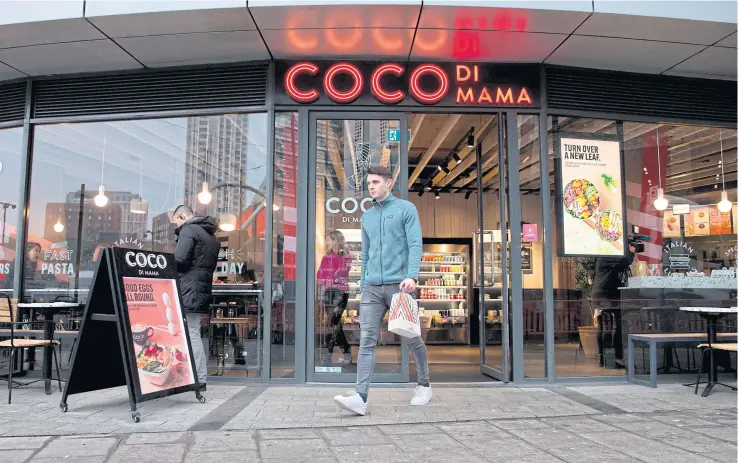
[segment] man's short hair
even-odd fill
[[[190,217],[194,216],[194,214],[193,209],[188,206],[183,204],[178,206],[177,206],[174,211],[172,217],[176,217],[178,214],[182,214],[188,217]]]
[[[368,168],[367,175],[376,175],[380,176],[386,180],[391,180],[393,177],[392,171],[389,168],[381,166],[376,166]]]

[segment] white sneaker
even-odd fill
[[[432,389],[430,386],[426,387],[422,386],[417,386],[414,392],[414,396],[411,401],[411,406],[423,406],[428,404],[432,397]]]
[[[357,414],[363,416],[366,414],[367,408],[367,404],[356,391],[349,391],[342,395],[335,396],[334,400],[339,407]]]

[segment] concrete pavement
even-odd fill
[[[104,462],[128,461],[143,462],[221,461],[400,462],[555,461],[736,462],[736,394],[721,388],[705,399],[679,384],[667,384],[654,389],[625,384],[529,387],[513,387],[501,385],[434,387],[434,399],[428,407],[409,407],[412,387],[374,387],[370,393],[370,415],[358,418],[336,410],[331,398],[343,389],[318,385],[292,386],[235,386],[212,384],[206,394],[208,401],[200,405],[192,394],[183,394],[140,404],[141,423],[132,422],[124,389],[120,388],[69,397],[69,411],[63,414],[58,408],[59,392],[46,397],[40,388],[31,387],[14,390],[14,405],[5,404],[5,394],[0,393],[0,461],[17,462],[89,461]]]

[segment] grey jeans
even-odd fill
[[[198,381],[201,385],[206,383],[207,377],[207,357],[201,337],[200,332],[202,313],[186,312],[186,316],[190,340],[192,348],[193,358],[195,364]]]
[[[366,285],[361,297],[360,314],[360,348],[358,356],[356,392],[367,394],[375,364],[375,350],[379,339],[381,327],[384,315],[389,309],[393,295],[399,292],[399,284],[376,286]],[[416,367],[419,384],[429,384],[429,374],[428,359],[426,347],[421,337],[410,338],[402,337],[403,343],[407,344],[413,355]]]

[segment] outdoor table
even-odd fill
[[[701,317],[705,318],[708,322],[707,329],[708,344],[711,345],[717,343],[717,335],[716,330],[717,320],[726,314],[738,314],[738,307],[730,307],[726,308],[716,307],[681,307],[680,310],[686,312],[694,312],[699,313]],[[708,384],[703,392],[702,397],[708,396],[715,384],[718,384],[717,366],[714,361],[710,361],[710,370],[708,374]]]
[[[53,316],[62,311],[73,309],[78,309],[84,304],[64,302],[54,302],[50,303],[18,303],[18,308],[27,309],[43,314],[45,318],[44,323],[44,340],[53,340],[55,325],[53,321]],[[51,393],[52,350],[54,347],[50,345],[44,348],[43,369],[42,367],[45,392],[48,396]]]

